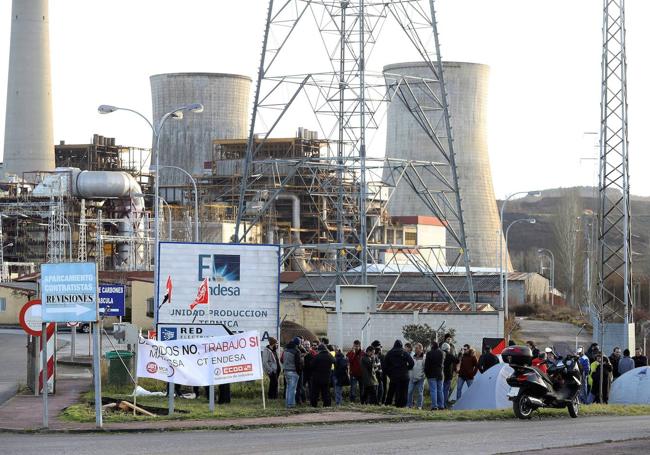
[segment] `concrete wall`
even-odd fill
[[[635,324],[630,322],[628,332],[629,339],[626,341],[624,334],[625,325],[622,323],[606,323],[604,333],[604,342],[601,347],[601,348],[606,355],[610,355],[612,352],[614,347],[619,347],[622,351],[627,347],[633,354],[636,346]],[[592,318],[593,332],[592,341],[600,344],[600,324],[597,318]]]
[[[323,307],[304,306],[299,299],[282,299],[280,305],[280,319],[291,321],[301,325],[311,331],[316,335],[326,335],[328,330],[328,319],[327,312]]]
[[[11,16],[11,35],[4,143],[4,173],[20,175],[26,171],[49,171],[54,169],[55,164],[53,135],[51,82],[49,36],[49,21],[48,0],[13,0]]]
[[[487,100],[489,77],[489,66],[470,63],[444,62],[444,69],[459,180],[465,220],[468,249],[473,267],[497,267],[497,242],[502,233],[493,187],[487,145]],[[404,102],[396,96],[388,106],[386,157],[440,162],[442,158],[423,129],[417,122]],[[400,184],[389,205],[391,216],[433,215],[408,186]],[[433,74],[424,63],[399,63],[383,68],[387,83],[399,82],[401,75],[432,78]],[[432,102],[423,84],[410,78],[409,83],[421,105],[428,107],[425,111],[431,125],[438,125],[437,132],[439,136],[445,136],[440,110],[432,108]],[[442,185],[432,175],[422,175],[429,189],[440,190]],[[446,244],[453,245],[453,240],[448,235]],[[457,232],[457,225],[451,224]],[[448,169],[445,174],[450,178]]]
[[[366,314],[345,314],[343,325],[343,344],[345,348],[351,347],[354,340],[361,339],[364,347],[377,338],[388,350],[396,339],[404,340],[402,333],[402,326],[415,323],[421,324],[425,323],[434,328],[438,328],[444,321],[446,327],[455,329],[457,345],[469,344],[480,351],[483,337],[503,337],[503,312],[455,313],[420,313],[416,315],[412,312],[404,313],[374,313],[370,314],[370,321],[366,327],[366,331],[362,335],[361,328],[366,321]],[[339,342],[339,333],[337,327],[337,314],[331,311],[328,315],[328,335],[331,341],[336,344]]]
[[[0,287],[0,298],[6,298],[6,308],[4,312],[0,312],[0,324],[15,325],[19,324],[19,315],[20,311],[26,302],[31,300],[23,294],[8,288]]]
[[[130,302],[126,302],[131,305],[131,322],[136,325],[146,330],[149,329],[153,329],[153,318],[146,315],[147,303],[147,299],[153,297],[153,284],[151,283],[138,281],[131,281],[131,295]]]

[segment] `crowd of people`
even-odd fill
[[[380,341],[376,340],[364,349],[358,339],[354,341],[352,349],[346,353],[339,348],[330,344],[327,338],[312,341],[296,337],[288,343],[281,352],[277,340],[272,337],[263,351],[262,360],[263,369],[269,380],[268,399],[280,399],[280,377],[284,378],[284,396],[287,408],[308,403],[316,408],[321,402],[324,407],[332,406],[332,396],[335,405],[341,405],[346,395],[351,403],[408,407],[422,409],[425,401],[425,383],[428,387],[431,410],[440,410],[449,408],[452,381],[456,375],[458,383],[456,399],[461,398],[463,385],[471,386],[477,372],[484,371],[500,361],[488,348],[478,359],[475,352],[469,345],[465,345],[457,352],[451,334],[447,334],[440,344],[436,341],[432,341],[427,351],[421,343],[410,344],[396,340],[390,350],[385,351]]]
[[[584,404],[597,403],[608,403],[610,389],[613,381],[625,373],[635,368],[648,365],[648,360],[641,348],[636,348],[635,356],[631,357],[629,349],[624,350],[622,356],[620,347],[614,347],[611,356],[603,355],[598,343],[592,343],[586,352],[582,346],[577,349],[576,355],[582,376],[582,387],[579,397]],[[546,348],[542,353],[531,340],[526,343],[533,353],[533,365],[546,373],[548,361],[555,362],[558,358],[551,348]]]
[[[620,347],[615,347],[609,357],[601,352],[598,343],[592,343],[585,353],[581,347],[577,353],[580,359],[582,372],[585,386],[582,391],[581,398],[585,403],[608,403],[611,384],[623,374],[635,368],[644,366],[648,366],[648,360],[640,347],[636,348],[634,356],[630,357],[631,353],[629,349],[624,349],[621,356],[621,351]],[[601,385],[601,376],[602,378],[602,388]]]
[[[478,372],[483,373],[501,361],[489,347],[485,347],[479,357],[470,345],[464,344],[458,353],[451,334],[447,334],[441,342],[432,341],[427,351],[421,343],[406,343],[396,340],[391,349],[385,352],[381,342],[377,339],[364,349],[358,339],[354,341],[352,349],[345,354],[339,347],[331,345],[326,337],[312,341],[297,337],[290,341],[281,352],[277,340],[271,337],[262,354],[263,369],[269,379],[268,399],[277,399],[283,396],[288,409],[307,402],[316,408],[321,402],[324,407],[343,404],[345,395],[353,403],[407,407],[423,409],[425,401],[425,383],[428,387],[431,410],[447,409],[453,402],[451,397],[452,381],[456,378],[456,401],[460,399],[464,388],[471,387]],[[633,368],[649,365],[640,347],[636,349],[635,356],[631,357],[628,349],[615,348],[609,357],[602,354],[597,343],[593,343],[585,352],[581,346],[576,353],[583,378],[580,398],[583,403],[607,403],[612,381]],[[533,365],[545,372],[549,363],[559,360],[551,348],[539,350],[532,341],[527,341],[533,356]],[[283,395],[279,393],[282,376],[284,384]],[[601,368],[603,384],[601,388]]]

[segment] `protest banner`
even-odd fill
[[[227,336],[167,341],[159,341],[141,338],[139,342],[137,371],[138,377],[144,377],[191,386],[206,386],[262,379],[261,356],[259,334],[256,330]]]

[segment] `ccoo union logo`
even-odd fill
[[[146,368],[147,372],[151,374],[155,374],[158,370],[158,365],[154,362],[149,362],[148,364],[147,362]]]

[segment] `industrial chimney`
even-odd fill
[[[48,0],[12,0],[10,57],[7,96],[4,151],[4,174],[15,174],[22,178],[23,172],[36,171],[52,171],[55,165],[53,138],[51,80],[49,44],[49,25]]]

